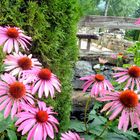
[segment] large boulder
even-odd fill
[[[92,68],[92,64],[90,62],[86,61],[78,61],[75,66],[75,76],[80,78],[81,77],[89,75],[94,74],[94,72]]]
[[[92,64],[90,62],[86,61],[78,61],[75,66],[74,73],[74,77],[72,82],[73,86],[74,89],[77,90],[82,90],[82,86],[84,82],[85,81],[81,81],[79,78],[89,75],[91,75],[95,73],[93,69],[92,68]]]

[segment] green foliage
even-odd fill
[[[70,127],[68,128],[76,130],[78,132],[82,132],[86,131],[84,123],[80,121],[76,120],[72,120],[70,123]]]
[[[0,45],[0,72],[1,74],[4,70],[3,61],[4,56],[5,58],[5,54],[2,53],[2,49],[3,49]]]
[[[3,114],[1,111],[0,116],[0,140],[17,140],[18,139],[17,136],[15,129],[16,129],[14,125],[14,119],[12,122],[10,117],[9,116],[6,120],[3,116]]]
[[[140,1],[138,0],[128,0],[130,1],[126,0],[79,0],[81,6],[81,10],[82,10],[84,15],[104,15],[105,7],[106,3],[109,1],[108,11],[107,14],[109,16],[122,16],[129,17],[127,16],[135,17],[133,16],[138,15],[139,18],[139,13]]]
[[[58,119],[60,123],[59,128],[59,133],[67,129],[69,124],[69,119],[71,107],[71,99],[70,97],[72,88],[71,84],[72,76],[72,69],[77,58],[78,54],[78,48],[76,45],[76,25],[78,20],[79,14],[79,8],[78,4],[76,0],[43,0],[39,1],[35,0],[31,0],[27,1],[23,0],[0,0],[0,25],[8,25],[17,26],[24,30],[27,34],[33,38],[32,47],[30,47],[30,52],[36,57],[43,63],[44,67],[49,67],[52,71],[52,72],[56,74],[60,80],[62,85],[62,92],[56,95],[55,99],[43,99],[48,105],[52,105],[58,113]]]
[[[140,5],[139,8],[135,11],[134,16],[137,18],[139,18],[140,14]]]
[[[112,121],[108,121],[107,119],[107,115],[109,114],[100,114],[99,110],[103,107],[103,104],[99,102],[96,102],[93,108],[90,112],[88,116],[88,134],[86,131],[85,127],[84,122],[82,122],[78,120],[71,120],[71,122],[70,129],[75,131],[79,133],[80,133],[81,137],[84,137],[85,139],[86,140],[91,140],[89,139],[96,140],[133,140],[140,139],[140,137],[136,130],[133,131],[127,130],[127,132],[123,132],[122,130],[118,130],[117,126],[118,124],[118,119]]]
[[[115,79],[112,79],[110,81],[111,82],[114,88],[116,91],[120,91],[123,90],[126,84],[126,82],[123,82],[124,83],[118,84],[118,82]],[[128,68],[129,67],[129,65],[126,64],[127,67],[126,68]],[[130,66],[131,66],[131,65]]]
[[[80,3],[82,15],[88,15],[93,14],[95,15],[98,14],[96,15],[100,14],[101,11],[98,6],[100,2],[100,0],[79,0],[79,5]]]
[[[17,137],[15,131],[11,130],[8,129],[7,131],[9,139],[12,140],[17,140]]]
[[[134,64],[137,64],[135,65],[140,66],[140,42],[136,42],[133,46],[127,49],[128,54],[129,53],[132,53],[134,56]]]
[[[126,31],[125,35],[125,39],[132,41],[134,40],[135,41],[140,41],[140,31],[138,30],[130,30]]]
[[[119,0],[113,1],[115,0],[110,0],[110,4],[109,8],[110,7],[108,11],[108,15],[117,16],[126,16],[124,17],[132,16],[135,11],[136,10],[137,10],[140,5],[140,1],[138,0],[128,0],[130,1],[124,0]],[[108,0],[104,0],[106,1]]]

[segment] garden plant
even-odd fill
[[[129,139],[131,140],[140,139],[139,133],[140,131],[140,105],[139,101],[140,81],[140,43],[138,42],[127,51],[134,55],[134,65],[126,64],[119,67],[115,67],[112,76],[113,78],[110,82],[99,70],[98,73],[80,78],[80,80],[85,81],[83,88],[83,94],[91,87],[89,95],[85,108],[84,123],[73,119],[70,123],[71,94],[72,86],[71,87],[72,74],[72,70],[78,56],[78,48],[76,48],[76,24],[78,20],[78,6],[76,0],[64,0],[32,1],[16,0],[18,1],[1,0],[2,8],[0,23],[0,35],[1,57],[0,94],[0,139],[19,140],[44,140],[48,139],[63,140],[112,140]],[[88,113],[89,104],[93,98],[94,100],[94,104],[92,110]],[[10,5],[15,5],[14,9],[10,9]],[[135,24],[139,24],[138,20]]]

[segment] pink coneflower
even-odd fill
[[[33,83],[32,90],[32,94],[35,94],[37,91],[38,93],[39,98],[41,98],[43,94],[44,91],[46,98],[47,98],[49,94],[49,92],[52,98],[55,96],[55,89],[59,92],[61,92],[60,87],[61,85],[59,81],[56,76],[57,75],[55,75],[47,68],[43,68],[41,69],[34,69],[29,71],[25,71],[23,74],[23,76],[24,78],[22,79],[26,79],[26,83],[29,83],[33,81],[34,85]]]
[[[61,140],[84,140],[84,138],[80,138],[80,137],[77,133],[69,131],[68,132],[62,133],[61,136]]]
[[[108,113],[112,113],[110,117],[109,116],[109,120],[113,120],[114,119],[121,113],[121,116],[119,120],[118,129],[123,129],[125,132],[128,128],[129,122],[130,122],[133,129],[135,124],[136,124],[140,133],[140,103],[138,101],[138,96],[134,91],[128,90],[124,90],[126,91],[118,92],[110,93],[110,94],[100,98],[97,99],[100,101],[112,101],[105,105],[101,111],[101,112],[109,110],[108,111]]]
[[[57,133],[58,131],[57,127],[56,125],[60,124],[59,123],[55,117],[54,118],[53,114],[58,114],[54,112],[53,112],[51,107],[46,107],[46,104],[43,102],[38,102],[38,108],[32,107],[28,105],[23,105],[23,111],[19,113],[16,115],[18,118],[17,122],[14,124],[19,127],[18,128],[17,131],[22,131],[22,135],[27,134],[25,133],[29,132],[28,135],[27,140],[33,140],[31,139],[38,140],[47,140],[45,139],[49,136],[52,139],[54,139],[54,128]]]
[[[91,91],[91,96],[95,96],[96,97],[100,95],[100,96],[104,96],[105,92],[101,92],[102,90],[106,90],[110,91],[114,89],[112,85],[109,81],[105,79],[105,76],[100,74],[96,74],[96,75],[85,76],[85,77],[80,78],[80,80],[87,80],[82,87],[83,87],[83,92],[84,92],[93,84]]]
[[[120,58],[125,59],[128,57],[123,54],[125,53],[116,53],[118,54],[113,54],[112,53],[111,58],[116,59]]]
[[[11,111],[11,117],[13,118],[15,115],[20,109],[20,104],[23,103],[34,104],[33,98],[31,94],[30,95],[30,90],[28,86],[19,81],[16,81],[15,77],[14,77],[9,74],[3,74],[5,75],[1,75],[2,82],[1,80],[0,83],[0,111],[4,109],[5,107],[4,116],[6,119],[9,115]]]
[[[140,18],[138,18],[135,22],[136,25],[139,25],[140,23]]]
[[[6,59],[4,61],[5,67],[5,71],[8,71],[9,73],[9,70],[12,75],[15,75],[19,74],[19,75],[25,70],[30,70],[34,68],[39,68],[41,67],[41,63],[39,63],[39,62],[36,58],[32,58],[32,54],[31,54],[27,56],[26,53],[24,56],[20,51],[17,55],[17,53],[13,53],[13,55],[7,55]]]
[[[131,67],[126,69],[124,68],[118,68],[114,69],[120,72],[118,72],[113,74],[113,77],[118,78],[116,81],[119,83],[123,83],[123,82],[127,81],[127,83],[125,87],[125,89],[128,89],[130,87],[132,91],[134,88],[136,84],[138,90],[140,90],[140,67],[136,66],[131,66]]]
[[[24,50],[27,49],[28,51],[27,44],[30,44],[29,40],[30,41],[31,41],[31,37],[29,37],[25,35],[24,34],[24,30],[23,32],[20,28],[16,27],[13,27],[7,26],[5,27],[1,27],[0,30],[0,46],[4,45],[3,50],[4,52],[11,53],[12,49],[13,51],[13,46],[14,48],[16,53],[18,53],[19,49],[19,43],[20,45]]]

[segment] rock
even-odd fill
[[[103,71],[103,75],[105,75],[108,80],[111,80],[112,79],[112,75],[113,71],[111,71],[110,69],[108,70]]]
[[[73,77],[72,84],[74,89],[77,90],[82,90],[82,85],[83,85],[85,81],[81,81],[79,78],[86,76],[91,75],[95,73],[92,69],[92,64],[90,62],[84,61],[78,61],[75,66],[74,79]]]
[[[73,88],[76,90],[82,90],[82,86],[84,83],[84,81],[81,81],[79,78],[75,77],[74,78],[72,82]]]
[[[84,114],[86,103],[89,97],[89,94],[85,95],[80,91],[74,91],[72,95],[72,104],[73,104],[72,106],[71,119],[77,119],[83,121],[84,119]],[[87,112],[89,112],[93,107],[94,103],[93,101],[94,99],[92,98],[89,105]]]
[[[84,61],[78,61],[75,66],[75,76],[80,78],[81,77],[93,74],[95,73],[92,69],[92,64],[90,62]]]

